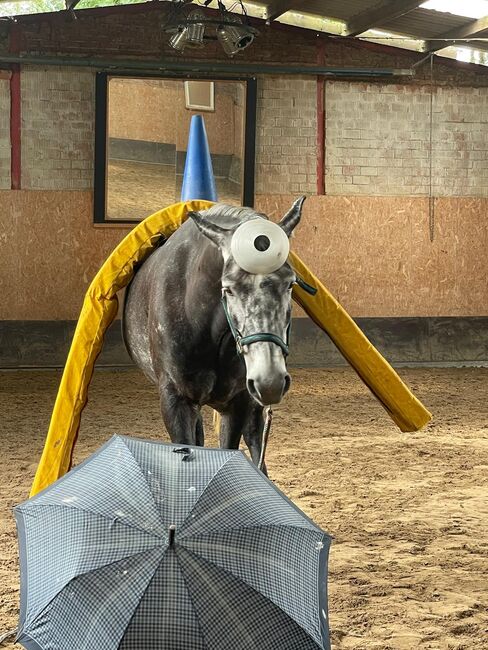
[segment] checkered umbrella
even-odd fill
[[[15,509],[19,536],[21,573],[21,608],[18,641],[28,650],[325,650],[329,648],[326,596],[326,569],[330,538],[289,501],[240,451],[192,448],[115,436],[92,456],[53,485]]]

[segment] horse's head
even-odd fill
[[[291,318],[291,292],[296,279],[294,271],[286,261],[288,253],[288,239],[300,220],[304,196],[297,200],[277,225],[269,222],[259,214],[247,209],[248,219],[227,230],[198,213],[189,213],[199,230],[220,249],[224,262],[222,274],[222,303],[229,325],[246,365],[247,387],[252,397],[263,406],[280,402],[290,385],[290,377],[286,368],[286,359]],[[218,221],[218,205],[211,209],[212,221]],[[270,254],[277,262],[269,264]],[[260,223],[263,231],[260,235]]]

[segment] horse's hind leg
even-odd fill
[[[198,445],[203,446],[203,428],[202,419],[199,406],[184,396],[178,393],[173,385],[164,382],[159,384],[160,406],[163,420],[172,442],[179,444]]]
[[[250,452],[252,461],[257,465],[259,461],[261,451],[262,433],[264,424],[263,413],[263,408],[253,400],[247,391],[245,391],[236,396],[229,405],[226,411],[222,413],[220,433],[220,445],[222,448],[237,449],[242,435]],[[262,469],[266,474],[266,468]]]

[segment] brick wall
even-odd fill
[[[326,85],[326,193],[332,195],[406,196],[428,196],[430,188],[430,86],[422,85],[330,81]],[[94,93],[94,72],[70,68],[43,68],[24,66],[22,73],[22,186],[26,189],[91,189],[93,185]],[[256,141],[256,193],[261,194],[316,193],[316,83],[312,77],[263,76],[259,78]],[[461,88],[439,87],[434,90],[432,130],[432,189],[435,196],[488,196],[488,88]],[[0,81],[0,187],[10,187],[9,104],[8,80]]]
[[[352,194],[373,195],[428,195],[429,181],[429,96],[427,87],[411,87],[397,84],[328,82],[326,88],[326,193],[336,195]]]
[[[5,79],[0,79],[0,189],[10,189],[11,185],[10,170],[10,95],[9,80]]]
[[[188,50],[182,55],[174,51],[168,44],[168,40],[161,27],[167,21],[167,12],[175,10],[172,2],[158,2],[139,5],[93,9],[86,9],[77,12],[77,20],[69,21],[61,11],[56,15],[35,15],[18,17],[16,24],[21,36],[20,51],[24,53],[55,55],[63,54],[105,57],[144,57],[163,62],[168,61],[229,61],[218,42],[208,42],[203,49]],[[260,32],[253,45],[240,54],[234,61],[313,66],[317,60],[317,44],[325,44],[325,65],[336,67],[408,68],[423,58],[421,53],[357,41],[329,38],[313,31],[281,25],[277,22],[268,27],[261,21],[252,21]],[[436,59],[434,68],[436,81],[454,86],[488,86],[488,76],[484,67],[454,62],[444,59]],[[425,64],[417,67],[415,79],[405,79],[406,83],[416,84],[418,80],[430,80],[430,66]],[[8,27],[0,31],[0,52],[8,52]]]
[[[207,42],[204,48],[187,49],[183,57],[168,44],[168,35],[163,32],[162,27],[167,22],[168,12],[174,13],[173,2],[159,2],[142,6],[114,8],[95,10],[85,9],[77,13],[77,21],[69,21],[61,12],[49,18],[42,16],[19,17],[18,21],[21,26],[21,51],[50,54],[93,55],[103,57],[144,57],[162,61],[201,60],[230,62],[217,40]],[[253,45],[239,54],[238,61],[282,64],[286,62],[309,65],[314,63],[316,56],[316,37],[314,33],[303,30],[280,29],[279,26],[266,27],[262,21],[254,21],[260,33]],[[0,40],[0,51],[7,49],[7,43]]]
[[[315,178],[316,152],[316,87],[314,79],[303,77],[283,77],[266,76],[259,79],[257,115],[256,146],[256,192],[273,194],[300,193],[314,193],[316,184]]]
[[[488,197],[488,88],[441,88],[436,91],[433,100],[433,191],[436,196],[471,196]]]
[[[93,186],[94,110],[95,77],[94,72],[81,69],[23,66],[21,78],[22,108],[22,188],[27,189],[88,189]]]
[[[328,82],[326,88],[326,193],[331,195],[408,196],[429,196],[430,187],[430,86],[395,84],[344,82]],[[486,137],[488,117],[488,88],[459,88],[439,87],[434,90],[432,124],[432,189],[435,196],[488,196],[488,142]]]
[[[333,194],[427,195],[430,187],[429,130],[429,90],[424,84],[429,81],[430,66],[418,66],[415,78],[404,78],[400,84],[329,81],[326,92],[327,130],[326,192]],[[73,68],[45,69],[25,66],[23,70],[23,187],[35,189],[90,189],[92,185],[94,96],[94,73]],[[66,21],[65,16],[21,17],[18,23],[22,53],[87,55],[172,60],[229,61],[218,43],[209,43],[204,49],[177,54],[169,47],[161,28],[168,4],[163,2],[150,6],[79,11],[77,21]],[[436,195],[486,195],[485,168],[487,147],[483,141],[483,112],[486,108],[487,72],[485,68],[436,60],[434,67],[435,82],[440,86],[434,98],[432,185]],[[259,79],[256,170],[257,193],[315,192],[316,154],[315,78],[264,76]],[[261,36],[235,61],[305,65],[312,66],[317,60],[317,43],[325,43],[325,64],[331,66],[408,68],[419,59],[420,54],[369,44],[318,37],[313,32],[276,25],[268,27],[259,22]],[[0,51],[6,51],[9,43],[0,37]]]

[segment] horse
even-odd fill
[[[259,464],[265,406],[279,403],[290,388],[291,380],[286,368],[287,342],[291,319],[291,292],[297,277],[287,260],[273,273],[250,273],[238,265],[232,250],[232,238],[238,227],[251,220],[264,220],[270,225],[267,216],[252,209],[217,203],[205,211],[188,213],[190,218],[141,265],[128,288],[124,301],[122,323],[124,342],[133,361],[158,388],[163,421],[173,443],[201,446],[205,443],[201,407],[207,404],[221,414],[220,447],[237,450],[243,435],[253,462]],[[288,239],[300,221],[304,197],[299,197],[278,224]],[[266,237],[258,237],[253,241],[257,251],[264,251],[270,245]]]

